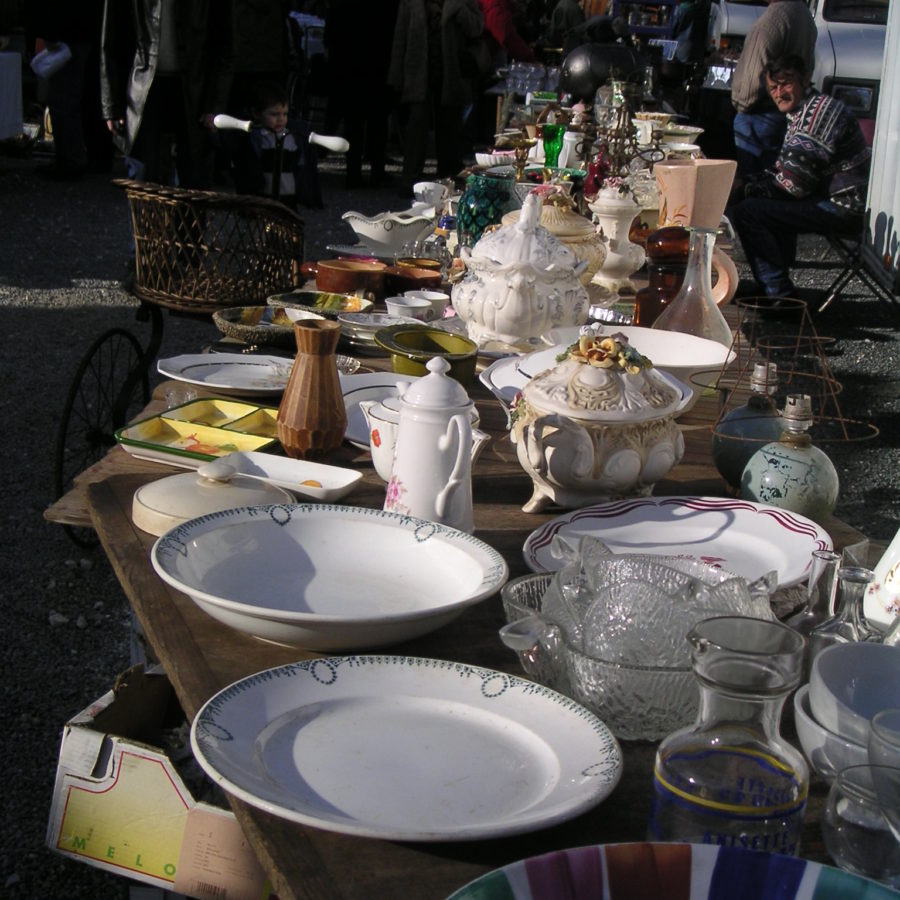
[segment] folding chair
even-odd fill
[[[827,290],[825,298],[817,310],[821,313],[839,296],[854,278],[858,278],[872,294],[889,306],[895,315],[900,311],[900,300],[892,290],[884,285],[867,269],[864,248],[865,234],[854,236],[833,232],[826,235],[829,245],[829,249],[835,253],[841,261],[843,268]]]

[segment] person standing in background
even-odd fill
[[[732,80],[732,102],[736,111],[733,126],[739,177],[744,178],[768,168],[774,163],[780,151],[787,126],[785,115],[778,110],[766,88],[765,69],[773,60],[791,55],[800,57],[810,73],[813,67],[817,28],[805,0],[770,0],[767,8],[748,33]]]
[[[112,164],[113,148],[101,114],[98,76],[100,33],[104,0],[89,0],[76,4],[63,0],[30,0],[26,10],[26,32],[42,38],[50,50],[63,42],[71,50],[71,59],[48,79],[47,99],[53,133],[55,157],[53,162],[35,170],[39,176],[55,180],[70,180],[79,178],[88,169],[109,172]]]
[[[536,58],[533,48],[523,39],[517,28],[515,18],[515,0],[479,0],[484,18],[484,29],[491,39],[493,44],[495,66],[504,64],[509,60],[519,60],[525,62],[535,62]]]
[[[177,171],[177,183],[184,188],[208,188],[212,179],[212,147],[208,133],[215,113],[226,111],[233,69],[231,0],[193,0],[184,3],[173,0],[105,0],[101,42],[101,100],[104,117],[121,150],[143,163],[143,179],[157,183],[171,181]],[[174,141],[176,160],[170,157]]]

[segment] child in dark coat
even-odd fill
[[[309,142],[310,128],[300,120],[289,120],[287,93],[281,85],[273,82],[261,82],[254,86],[250,110],[253,126],[249,133],[231,132],[229,136],[236,190],[240,193],[273,197],[294,210],[300,204],[309,207],[322,208],[323,204],[318,180],[316,151]]]

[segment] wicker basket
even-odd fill
[[[267,198],[174,188],[146,182],[117,180],[126,190],[131,212],[135,244],[136,292],[139,299],[183,312],[200,313],[227,307],[265,304],[267,296],[296,287],[302,281],[299,270],[304,248],[304,224],[298,215],[281,204]]]

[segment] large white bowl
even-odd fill
[[[208,614],[231,627],[267,640],[313,650],[347,650],[391,644],[426,634],[454,619],[467,607],[499,591],[509,574],[502,556],[478,538],[439,524],[374,509],[303,504],[245,507],[190,520],[159,538],[151,551],[152,566],[166,583],[190,596]]]
[[[882,709],[900,707],[900,647],[866,642],[852,642],[831,646],[820,652],[814,659],[810,676],[810,707],[815,719],[829,730],[847,739],[864,746],[868,744],[871,718]]]
[[[801,746],[813,769],[822,777],[830,781],[839,771],[849,766],[868,764],[868,755],[867,748],[830,731],[820,724],[813,716],[809,700],[809,685],[804,685],[794,695],[795,724]]]

